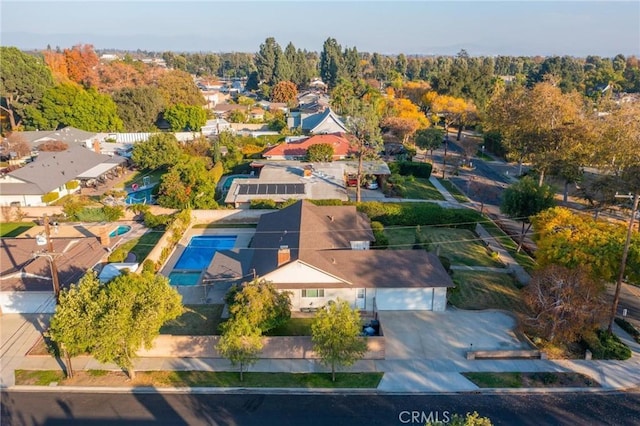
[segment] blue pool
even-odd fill
[[[125,225],[121,225],[119,226],[109,234],[109,237],[114,237],[122,235],[130,231],[131,227],[132,226]]]
[[[155,187],[155,185],[147,187],[144,187],[141,189],[135,191],[129,192],[126,198],[126,204],[152,204],[154,201],[152,194]]]
[[[251,178],[256,176],[246,175],[236,175],[234,176],[229,176],[224,182],[222,189],[223,192],[227,192],[230,188],[232,184],[235,179],[246,179]]]
[[[194,272],[185,271],[183,272],[178,271],[174,271],[169,274],[170,285],[186,285],[188,286],[197,285],[200,278],[201,273],[200,271]]]
[[[236,240],[238,236],[193,236],[188,245],[183,252],[174,267],[175,270],[201,271],[208,267],[216,252],[220,250],[225,250],[233,248]]]

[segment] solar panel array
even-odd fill
[[[238,195],[297,195],[304,194],[304,184],[287,184],[265,183],[260,184],[239,184]]]

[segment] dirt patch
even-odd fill
[[[529,387],[597,387],[601,386],[592,378],[578,373],[565,373],[544,372],[540,373],[522,373],[522,387],[528,388]]]

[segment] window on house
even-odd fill
[[[324,289],[303,289],[302,292],[302,297],[309,297],[311,298],[324,297]]]

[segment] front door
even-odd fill
[[[356,306],[358,309],[363,310],[365,309],[365,297],[366,293],[364,288],[359,288],[361,289],[357,289],[357,293]]]

